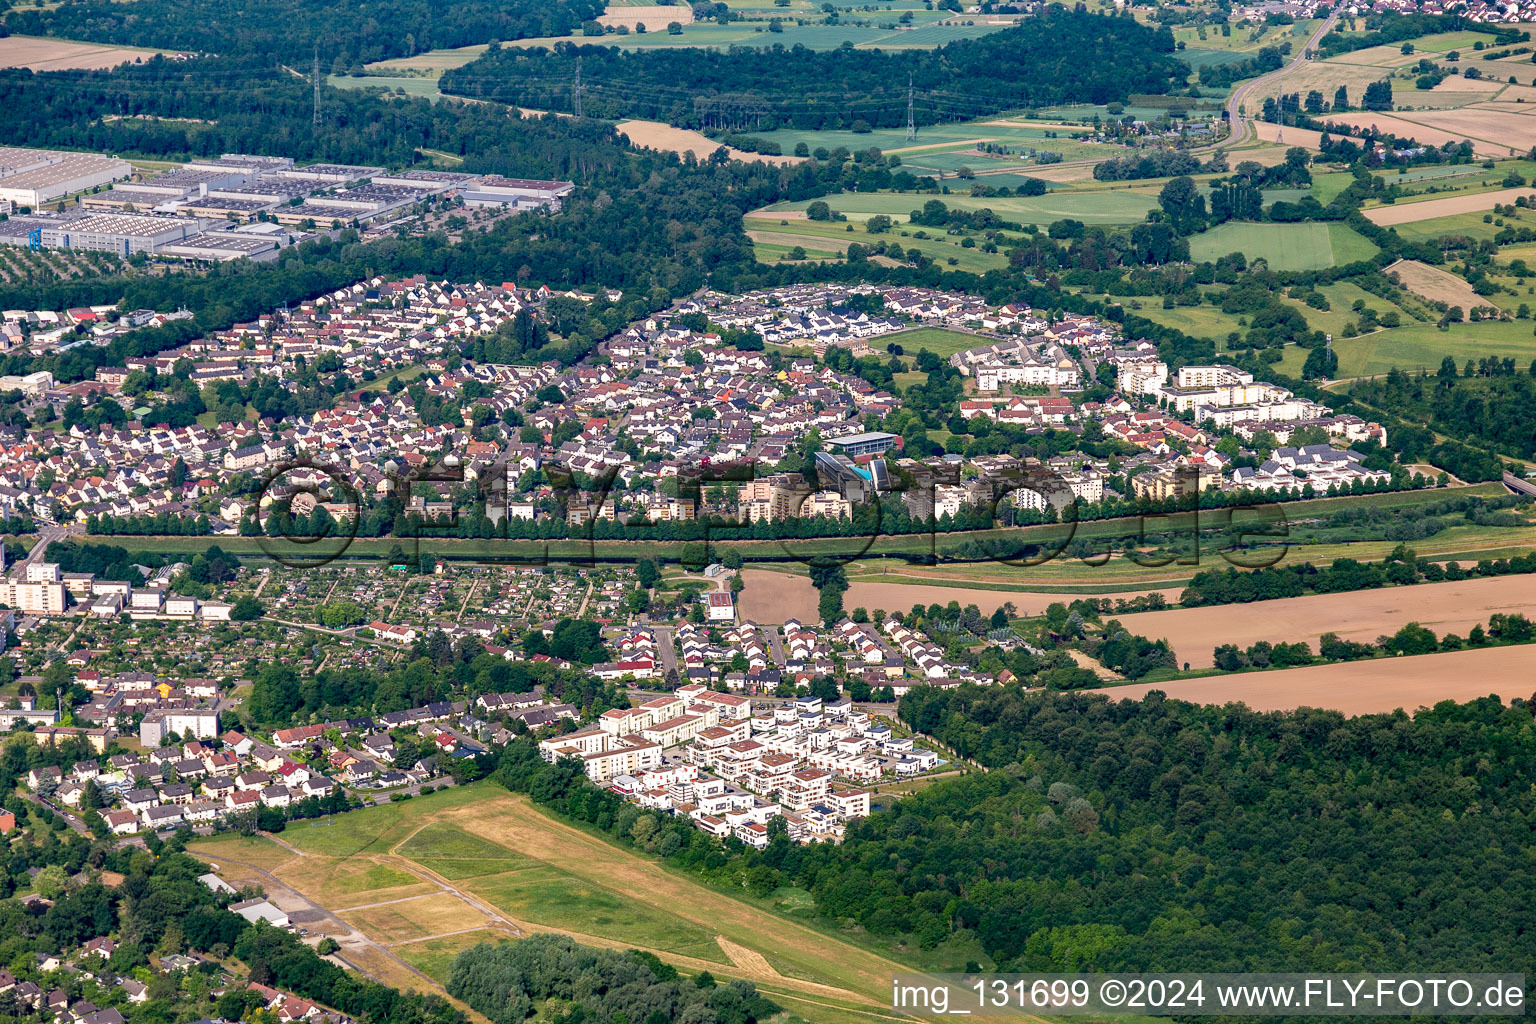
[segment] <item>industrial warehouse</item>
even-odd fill
[[[512,212],[558,212],[562,198],[575,190],[571,182],[514,179],[423,169],[390,173],[380,167],[330,164],[299,166],[290,158],[239,154],[197,160],[162,172],[138,177],[127,161],[96,155],[0,147],[0,209],[6,201],[22,212],[0,223],[0,245],[102,251],[128,257],[141,255],[200,262],[271,258],[277,249],[307,237],[306,232],[383,222],[385,215],[408,216],[422,211],[427,201],[453,200],[473,208],[496,207]],[[38,209],[59,199],[58,209]]]
[[[118,158],[89,154],[7,147],[0,147],[0,199],[19,207],[35,208],[59,198],[129,177],[133,173],[130,164]]]

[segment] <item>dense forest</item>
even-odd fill
[[[955,690],[916,689],[900,702],[901,719],[991,770],[931,786],[852,826],[843,845],[801,847],[776,837],[762,853],[707,838],[686,821],[639,810],[590,785],[574,762],[545,765],[529,741],[510,745],[497,775],[507,786],[687,868],[766,896],[785,883],[806,887],[820,916],[933,947],[953,937],[976,941],[1002,970],[1525,970],[1536,907],[1528,896],[1536,851],[1528,842],[1535,809],[1532,703],[1503,706],[1494,698],[1422,711],[1350,718],[1316,709],[1270,713],[1183,703],[1154,692],[1138,703],[1071,694],[1026,694],[1016,687],[961,687]]]
[[[501,48],[443,76],[440,87],[446,92],[542,109],[569,110],[576,60],[582,60],[583,109],[590,117],[655,119],[690,127],[757,131],[778,128],[858,130],[906,123],[908,77],[923,100],[914,112],[919,124],[965,119],[1004,110],[1073,102],[1125,102],[1132,93],[1163,94],[1183,81],[1189,69],[1175,58],[1171,32],[1148,28],[1128,17],[1105,17],[1054,7],[1013,27],[929,50],[811,50],[804,47],[734,48],[726,51],[674,48],[634,50],[560,43],[553,50]]]
[[[1424,423],[1445,435],[1484,444],[1504,454],[1521,458],[1536,458],[1536,362],[1528,368],[1518,368],[1512,359],[1484,358],[1480,364],[1469,359],[1462,373],[1458,373],[1454,359],[1448,355],[1436,375],[1411,374],[1395,369],[1384,378],[1361,382],[1351,389],[1352,396],[1372,405],[1391,409]]]
[[[627,1021],[637,1024],[668,1024],[678,1020],[694,1024],[750,1024],[777,1016],[783,1010],[757,992],[752,982],[737,979],[720,986],[706,971],[686,980],[655,955],[635,950],[608,950],[584,946],[563,935],[538,934],[514,943],[482,944],[461,952],[453,961],[447,991],[496,1024],[521,1024],[552,999],[570,1008],[560,1020]]]
[[[419,0],[225,0],[214,6],[203,0],[142,0],[129,7],[106,0],[84,0],[50,7],[17,7],[7,14],[4,24],[8,32],[219,55],[264,55],[309,66],[317,47],[324,69],[340,74],[359,64],[411,55],[433,49],[531,37],[568,34],[604,11],[603,0],[459,0],[451,5]]]

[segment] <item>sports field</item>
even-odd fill
[[[543,931],[561,931],[591,945],[649,950],[690,974],[706,970],[718,976],[748,978],[797,1015],[808,1020],[870,1024],[894,1019],[888,1010],[890,974],[907,968],[938,966],[931,954],[903,953],[904,965],[815,927],[776,915],[768,903],[745,902],[544,815],[528,800],[487,782],[314,821],[294,823],[275,840],[225,836],[196,840],[190,848],[238,880],[252,863],[359,931],[386,958],[395,958],[441,985],[454,954],[471,945]],[[378,891],[359,887],[373,870],[380,870]],[[351,959],[353,945],[343,938],[343,956]],[[344,880],[334,874],[338,865],[350,866]]]
[[[899,344],[907,356],[911,356],[925,349],[945,359],[956,353],[993,344],[993,339],[957,331],[935,328],[919,328],[871,340],[876,348],[882,349],[889,344]]]
[[[1272,269],[1282,271],[1318,270],[1370,258],[1379,250],[1370,241],[1344,225],[1319,223],[1271,224],[1229,222],[1190,238],[1191,259],[1197,262],[1215,260],[1228,253],[1243,252],[1251,260],[1264,258]]]

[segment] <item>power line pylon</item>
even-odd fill
[[[318,52],[318,43],[315,43],[312,75],[313,83],[313,127],[318,130],[321,124],[320,99],[320,68]]]
[[[907,102],[907,111],[906,140],[911,141],[916,139],[916,130],[914,112],[914,93],[911,73],[909,73],[909,84]]]
[[[583,118],[582,105],[581,60],[579,56],[576,61],[575,73],[573,109],[573,113],[576,118]]]

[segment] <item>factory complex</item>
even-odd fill
[[[211,262],[261,257],[302,238],[305,231],[386,223],[420,212],[422,203],[439,197],[474,208],[492,206],[515,211],[558,211],[562,198],[575,189],[571,182],[516,179],[417,168],[392,174],[382,167],[324,164],[297,166],[291,158],[236,153],[195,161],[160,173],[137,176],[128,161],[100,155],[0,147],[0,212],[12,215],[0,224],[0,245],[103,251],[127,257],[138,255]],[[58,200],[58,209],[39,210]]]

